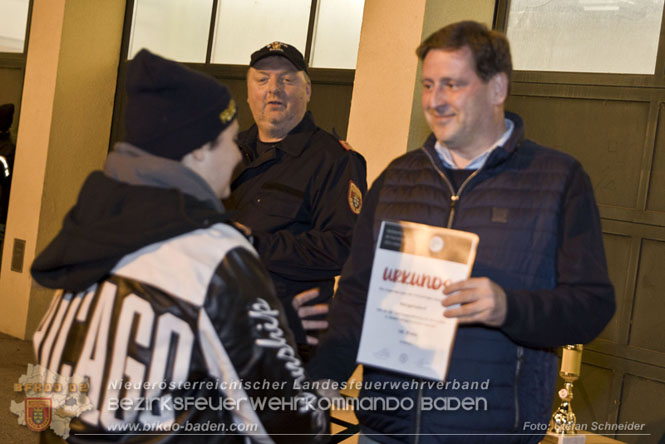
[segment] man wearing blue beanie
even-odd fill
[[[221,442],[313,442],[328,429],[325,413],[319,409],[316,395],[306,389],[305,376],[272,283],[249,241],[230,223],[219,198],[228,197],[232,172],[238,161],[236,106],[226,86],[207,76],[143,50],[127,65],[126,141],[117,144],[108,157],[103,171],[93,172],[85,182],[74,207],[68,212],[60,232],[35,260],[31,269],[35,281],[46,287],[59,290],[33,339],[39,365],[64,377],[87,379],[89,410],[68,412],[72,405],[52,405],[53,414],[73,416],[68,430],[59,434],[72,443],[109,442],[206,442],[207,435],[188,431],[212,431]],[[276,399],[298,408],[254,407],[267,399]],[[49,431],[42,439],[59,439]]]

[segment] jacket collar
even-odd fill
[[[132,185],[139,185],[170,189],[175,188],[204,202],[219,212],[223,212],[224,208],[220,200],[215,194],[210,185],[199,175],[192,170],[186,167],[180,162],[153,155],[126,142],[118,142],[108,156],[104,166],[104,173],[109,177],[124,183]]]
[[[516,114],[505,110],[505,117],[513,122],[515,126],[509,138],[503,145],[496,148],[489,156],[483,168],[493,167],[505,161],[518,147],[524,137],[524,128],[522,119]],[[435,135],[431,133],[424,144],[422,148],[429,152],[431,158],[442,171],[444,167],[434,147],[436,140]]]
[[[493,167],[504,161],[516,151],[524,138],[524,127],[522,119],[517,114],[507,111],[505,113],[505,117],[511,120],[515,126],[508,140],[501,146],[497,147],[487,160],[486,165],[489,167]]]
[[[278,149],[294,157],[299,156],[304,150],[308,144],[310,139],[316,128],[312,115],[308,110],[303,118],[297,126],[291,130],[283,140],[274,144]],[[242,151],[253,158],[256,154],[256,145],[258,138],[258,129],[255,123],[251,128],[239,134],[239,145]]]

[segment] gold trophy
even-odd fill
[[[558,394],[562,402],[552,416],[547,434],[543,442],[549,443],[566,444],[585,444],[585,436],[576,434],[576,417],[572,409],[571,402],[573,398],[573,382],[579,378],[580,374],[583,344],[576,344],[563,346],[562,355],[561,368],[559,374],[565,381],[564,389],[559,390]]]

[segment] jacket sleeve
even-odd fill
[[[317,171],[313,173],[313,181],[306,197],[310,203],[312,214],[310,229],[299,234],[295,234],[287,230],[281,230],[270,233],[264,232],[253,232],[256,248],[269,271],[293,280],[319,280],[328,279],[339,274],[349,252],[354,225],[360,208],[354,212],[349,201],[350,190],[355,186],[361,195],[360,202],[367,191],[365,159],[359,154],[354,152],[348,152],[326,171]]]
[[[505,289],[507,296],[507,315],[502,330],[517,343],[535,347],[554,347],[568,344],[587,343],[594,339],[609,322],[615,311],[614,289],[608,275],[599,214],[590,180],[580,165],[576,164],[570,176],[562,207],[559,226],[559,237],[557,245],[557,281],[555,289],[534,291],[519,289]]]
[[[307,366],[313,380],[330,379],[340,382],[346,381],[351,375],[356,366],[356,360],[360,339],[375,250],[374,216],[383,180],[383,174],[375,181],[367,195],[366,202],[354,230],[354,239],[349,258],[344,266],[338,288],[331,305],[329,317],[329,329],[323,337],[315,355]]]
[[[313,390],[296,353],[294,341],[268,275],[256,257],[245,248],[238,247],[229,251],[217,268],[210,283],[205,303],[199,314],[199,337],[209,374],[226,383],[219,388],[225,398],[235,402],[232,412],[234,422],[246,424],[253,442],[268,443],[305,443],[322,441],[328,431],[328,413],[320,409],[319,399]]]

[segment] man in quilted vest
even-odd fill
[[[471,278],[444,285],[443,316],[459,320],[444,386],[401,373],[398,366],[390,370],[365,366],[361,399],[411,399],[413,408],[375,409],[372,402],[362,403],[355,411],[361,425],[360,443],[540,442],[549,421],[557,369],[554,347],[592,341],[615,313],[614,290],[608,276],[599,215],[590,181],[580,163],[567,154],[541,146],[525,138],[522,118],[504,110],[513,68],[507,38],[475,22],[465,21],[444,27],[427,38],[416,51],[422,62],[422,108],[432,133],[423,146],[394,160],[374,183],[367,196],[354,233],[352,248],[331,308],[330,329],[308,369],[314,378],[345,381],[354,369],[379,227],[384,220],[403,220],[476,233],[480,239]],[[461,408],[459,404],[440,402],[469,398],[484,401]]]

